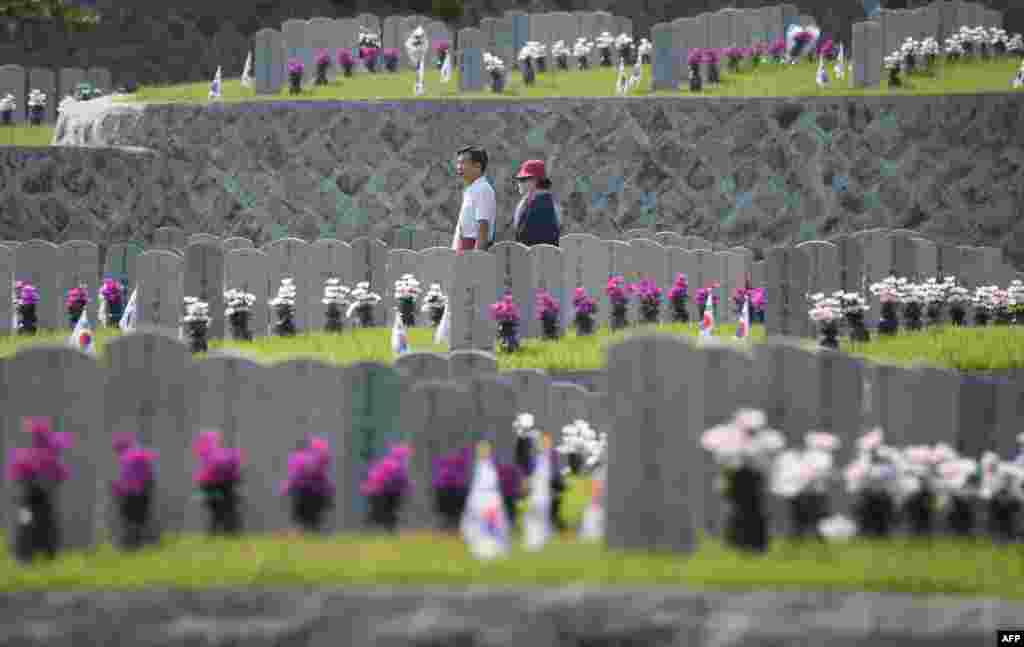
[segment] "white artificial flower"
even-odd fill
[[[595,39],[597,47],[604,49],[605,48],[610,48],[613,46],[615,39],[609,32],[605,31]]]
[[[443,293],[440,284],[434,283],[430,287],[424,297],[421,312],[428,312],[434,309],[444,308],[447,304],[447,299]]]
[[[209,307],[208,303],[201,301],[195,297],[185,297],[184,300],[186,313],[183,319],[183,323],[204,322],[209,322]]]
[[[856,535],[857,531],[857,527],[855,523],[846,517],[839,515],[836,515],[819,521],[818,528],[821,534],[826,540],[839,542],[848,540]]]
[[[422,291],[419,283],[412,274],[405,274],[395,282],[395,291],[394,295],[396,299],[412,299],[413,301],[421,295]]]
[[[741,409],[735,414],[734,423],[740,429],[746,431],[752,431],[763,427],[766,423],[765,415],[762,411],[753,409]]]
[[[17,105],[14,96],[8,93],[3,99],[0,99],[0,112],[12,111],[16,109]]]
[[[294,284],[294,279],[290,278],[282,278],[277,297],[269,302],[270,307],[276,307],[285,305],[290,306],[295,306],[296,288]]]
[[[255,303],[255,296],[236,289],[231,289],[224,292],[224,297],[226,305],[225,316],[229,317],[238,312],[249,312],[251,308]]]
[[[45,106],[47,101],[46,95],[37,89],[33,89],[30,93],[27,103],[28,107],[39,106]]]
[[[533,414],[524,412],[517,415],[516,419],[513,425],[519,435],[524,435],[525,432],[533,429],[535,422]]]
[[[594,47],[594,43],[586,40],[587,38],[579,37],[573,47],[573,55],[578,58],[584,57],[588,56]]]
[[[350,305],[345,318],[352,318],[358,309],[375,306],[382,300],[379,294],[369,291],[369,282],[364,281],[357,283],[356,288],[349,293]]]
[[[884,433],[881,427],[875,427],[858,440],[858,447],[861,452],[869,452],[878,448],[881,446],[884,438]]]
[[[653,47],[652,43],[647,39],[643,38],[640,43],[638,47],[638,52],[640,56],[648,55],[652,52]]]
[[[485,52],[483,57],[485,66],[488,72],[495,73],[499,73],[505,70],[504,62],[499,58],[490,54],[489,52]]]
[[[805,443],[807,448],[827,452],[835,451],[841,444],[839,440],[835,435],[821,432],[812,432],[805,434]]]

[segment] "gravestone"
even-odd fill
[[[405,50],[404,40],[401,39],[400,32],[402,17],[392,15],[385,18],[382,25],[382,46],[385,48],[395,48],[401,51]]]
[[[312,319],[313,297],[309,272],[309,242],[296,238],[284,238],[267,244],[263,248],[269,267],[269,280],[268,292],[271,300],[276,298],[283,278],[292,278],[296,289],[294,313],[296,328],[301,331],[307,331]],[[277,323],[277,318],[271,312],[271,325]],[[316,295],[319,303],[322,292]]]
[[[86,78],[93,86],[104,94],[110,94],[114,88],[113,85],[113,79],[110,70],[106,68],[94,67],[89,67],[86,72]]]
[[[249,330],[255,338],[270,335],[270,309],[268,303],[271,299],[271,267],[269,259],[263,251],[253,248],[240,248],[226,252],[224,264],[224,279],[225,291],[235,289],[253,295],[255,301],[250,310]],[[276,286],[272,295],[276,298]]]
[[[240,399],[240,385],[250,380],[258,381],[263,379],[259,374],[266,368],[252,359],[239,356],[219,355],[212,353],[201,361],[195,363],[196,374],[195,405],[195,423],[200,429],[221,429],[226,444],[233,447],[242,444],[243,437],[238,418],[241,408],[249,404]],[[197,530],[202,527],[197,522],[200,516],[191,514],[186,526]]]
[[[225,277],[225,253],[219,245],[200,242],[189,244],[185,250],[185,272],[184,283],[185,295],[198,298],[208,304],[210,321],[208,325],[208,336],[211,340],[224,338],[226,328],[225,315],[224,285]]]
[[[403,529],[428,529],[437,527],[434,505],[433,489],[425,485],[432,482],[434,461],[451,452],[467,445],[470,441],[468,424],[471,420],[472,403],[468,387],[448,381],[429,381],[415,384],[401,404],[401,415],[404,428],[409,430],[413,449],[410,461],[410,477],[412,482],[423,485],[412,488],[409,500],[403,508],[401,523]]]
[[[322,330],[326,324],[326,306],[321,303],[325,293],[326,281],[331,278],[338,278],[343,286],[350,288],[354,287],[352,280],[352,248],[348,243],[331,239],[322,239],[316,241],[309,246],[307,251],[310,282],[309,286],[311,307],[310,324],[312,330]]]
[[[486,35],[478,29],[472,28],[468,28],[458,31],[458,42],[462,71],[459,75],[459,91],[481,91],[484,87],[483,59],[482,55],[487,46]]]
[[[493,350],[495,341],[495,325],[490,316],[491,295],[497,293],[496,258],[487,252],[471,251],[454,258],[453,289],[449,297],[449,305],[451,309],[450,350],[472,349]]]
[[[385,317],[383,317],[385,325],[391,326],[394,321],[394,308],[398,307],[398,303],[395,297],[396,281],[400,280],[405,274],[412,274],[418,281],[421,274],[420,267],[422,258],[419,253],[408,249],[392,249],[388,251],[387,270],[384,283],[380,292],[382,299],[380,303]],[[425,291],[427,286],[421,286]],[[417,320],[419,318],[417,310]]]
[[[54,497],[61,550],[88,549],[96,545],[97,484],[114,470],[103,470],[104,459],[112,455],[107,428],[104,423],[103,390],[108,373],[94,359],[77,350],[57,345],[22,348],[11,357],[4,360],[0,383],[6,398],[0,417],[0,446],[6,462],[13,449],[30,446],[30,439],[23,430],[22,419],[31,416],[49,416],[53,431],[70,433],[75,443],[62,454],[63,462],[69,467],[72,479],[57,489]],[[14,505],[16,491],[5,477],[0,492],[5,504],[0,515],[9,542],[14,536],[17,509]]]
[[[282,33],[277,30],[265,28],[256,32],[253,37],[254,41],[253,67],[254,87],[256,94],[276,94],[280,92],[286,79],[285,41]]]
[[[449,374],[445,377],[454,380],[464,380],[474,378],[479,376],[496,374],[498,370],[497,358],[494,354],[483,351],[469,349],[471,350],[456,350],[451,352],[448,357],[449,367]]]
[[[333,32],[334,62],[337,63],[337,55],[340,50],[347,50],[351,53],[354,49],[358,40],[359,28],[358,21],[354,18],[344,18],[342,19],[336,19],[334,23]],[[353,66],[353,75],[358,71],[359,66]],[[400,46],[404,53],[404,37]],[[354,54],[352,58],[356,58]]]
[[[222,239],[215,235],[207,233],[197,233],[188,236],[186,246],[199,243],[218,246],[218,247],[222,247]]]
[[[526,303],[518,303],[523,321],[528,322],[525,327],[528,337],[542,337],[543,327],[542,323],[537,317],[536,301],[540,290],[547,290],[559,304],[561,317],[561,311],[571,306],[571,297],[567,300],[564,296],[564,255],[560,247],[544,244],[531,247],[529,253],[533,283],[530,292],[530,296]]]
[[[854,23],[853,27],[854,75],[854,87],[879,87],[881,82],[882,66],[884,55],[884,45],[882,29],[880,23],[869,21]]]
[[[130,296],[134,286],[136,273],[135,269],[136,259],[144,250],[141,245],[129,242],[127,243],[116,243],[109,246],[106,251],[104,262],[103,278],[111,278],[121,283],[125,290],[125,304]]]
[[[516,303],[520,305],[521,313],[524,320],[532,310],[534,296],[533,291],[533,265],[532,258],[529,253],[530,248],[520,243],[511,241],[505,241],[495,244],[489,251],[495,256],[497,293],[494,298],[496,302],[507,292],[511,293]]]
[[[506,65],[506,70],[514,66],[517,51],[515,47],[515,21],[513,16],[507,14],[496,19],[494,27],[494,45],[493,54],[500,58]]]
[[[402,19],[399,28],[399,41],[401,49],[403,53],[402,60],[407,69],[416,69],[409,57],[405,48],[405,44],[409,36],[418,26],[422,26],[426,24],[427,20],[420,16],[410,16]]]
[[[710,33],[709,37],[711,45],[710,46],[716,48],[724,48],[730,46],[730,20],[728,14],[718,11],[710,15]]]
[[[85,70],[75,67],[60,68],[58,75],[58,92],[60,96],[57,102],[58,104],[66,96],[74,96],[79,85],[86,81],[86,74]]]
[[[560,242],[563,258],[563,269],[564,275],[563,286],[566,302],[563,306],[562,326],[566,329],[571,325],[576,313],[572,303],[576,287],[583,287],[590,298],[594,299],[597,304],[603,303],[602,299],[606,299],[605,290],[609,276],[608,269],[610,263],[608,247],[598,238],[590,234],[569,234],[561,238]],[[599,305],[594,317],[596,323],[608,312]]]
[[[668,338],[647,336],[631,338],[608,348],[608,410],[616,412],[608,434],[606,495],[606,544],[610,549],[666,550],[691,553],[696,547],[696,535],[703,512],[700,506],[707,486],[701,466],[707,460],[695,450],[703,428],[680,428],[680,422],[694,412],[687,409],[688,390],[680,373],[685,370],[688,353],[683,342]],[[635,505],[642,500],[659,502],[657,507]]]
[[[419,279],[424,289],[429,289],[430,285],[435,283],[440,284],[441,289],[445,296],[451,296],[453,287],[454,265],[456,253],[448,247],[431,247],[421,252],[421,272],[423,276]]]
[[[806,317],[810,306],[806,301],[810,269],[810,258],[801,251],[790,248],[776,247],[765,251],[765,281],[769,295],[766,306],[766,332],[770,335],[799,335],[804,328],[804,324],[800,319]]]
[[[669,271],[669,263],[667,251],[663,246],[651,240],[639,238],[629,241],[632,255],[633,272],[637,275],[637,280],[650,279],[662,290],[662,301],[663,305],[671,281]],[[638,323],[641,319],[640,302],[638,295],[634,299],[634,312],[633,316]],[[661,307],[658,320],[664,321],[669,310],[665,307]]]
[[[499,463],[512,463],[514,458],[515,438],[512,428],[518,411],[517,402],[518,394],[511,382],[496,372],[491,374],[477,375],[466,381],[470,404],[469,412],[472,422],[473,442],[488,440],[494,448],[494,458]]]
[[[316,58],[323,49],[331,58],[331,63],[327,68],[327,77],[329,82],[334,80],[337,70],[336,57],[332,56],[332,43],[334,20],[322,17],[315,17],[307,22],[307,36],[313,55],[313,79],[316,79]]]
[[[163,249],[176,251],[180,253],[185,247],[187,243],[187,235],[183,229],[176,227],[167,226],[156,229],[153,234],[153,249]]]
[[[790,25],[798,24],[799,17],[797,8],[793,5],[789,4],[781,4],[780,6],[782,13],[783,35],[787,33]]]
[[[12,123],[21,124],[26,121],[27,103],[26,85],[28,80],[25,68],[19,65],[2,65],[0,69],[0,100],[9,94],[13,96],[16,106],[12,116]]]
[[[387,248],[382,241],[365,237],[357,237],[351,242],[352,254],[352,275],[350,281],[354,284],[365,281],[370,282],[370,290],[383,295],[383,291],[388,287],[382,283],[386,280]]]
[[[38,89],[46,95],[47,100],[44,113],[45,115],[44,119],[45,123],[55,123],[57,118],[57,113],[56,109],[60,102],[60,98],[57,93],[56,73],[51,69],[47,68],[30,68],[28,72],[28,90]],[[27,106],[19,102],[19,106],[27,108]],[[25,98],[27,103],[27,94]]]
[[[305,35],[306,25],[305,21],[301,20],[290,19],[283,22],[281,31],[286,53],[286,69],[289,62],[293,59],[302,60],[305,66],[303,76],[303,86],[305,86],[309,78],[311,63],[311,56],[306,55]]]
[[[579,37],[586,38],[589,42],[594,43],[594,50],[591,55],[596,57],[596,40],[600,33],[597,29],[597,21],[595,12],[591,11],[577,11],[573,13],[577,19]]]
[[[73,240],[62,244],[58,250],[58,265],[60,292],[62,304],[71,288],[85,287],[89,298],[85,311],[88,315],[88,319],[94,327],[98,327],[100,323],[97,318],[100,267],[99,260],[99,247],[91,241]],[[72,323],[65,318],[65,326],[73,327]]]
[[[0,285],[13,286],[15,279],[15,250],[10,247],[0,244]],[[15,322],[14,321],[15,312],[12,300],[7,298],[0,298],[0,336],[14,333]]]
[[[150,326],[159,329],[165,333],[178,331],[184,314],[184,259],[179,255],[167,250],[156,249],[146,251],[136,258],[136,284],[138,289],[137,312],[136,322],[140,326]]]
[[[762,25],[765,31],[765,42],[769,43],[773,43],[779,38],[784,38],[784,23],[782,7],[778,5],[768,6],[760,8]]]
[[[103,431],[103,452],[95,459],[102,474],[115,474],[115,458],[108,444],[113,433],[133,433],[141,445],[159,452],[151,534],[174,533],[186,531],[187,508],[199,505],[192,501],[194,460],[189,449],[196,438],[195,405],[197,394],[197,371],[185,346],[168,335],[142,331],[110,340],[106,348],[106,361],[109,368],[101,402],[105,415]],[[144,270],[154,256],[171,255],[162,251],[151,251],[140,256],[140,270]],[[140,286],[140,308],[147,302],[142,293],[147,288]]]
[[[678,77],[677,63],[674,50],[676,46],[673,27],[671,23],[659,23],[651,26],[652,53],[651,51],[652,71],[651,90],[674,89],[678,88]]]
[[[37,325],[39,330],[60,330],[65,329],[64,298],[60,291],[60,280],[59,276],[60,258],[59,248],[51,242],[36,239],[24,242],[15,249],[15,280],[29,283],[38,289],[39,299],[36,307]]]
[[[496,35],[495,37],[497,19],[493,17],[485,17],[480,20],[479,27],[482,37],[484,43],[483,47],[484,51],[493,52],[496,48]]]
[[[549,409],[551,432],[552,438],[556,446],[562,442],[564,427],[574,423],[578,420],[584,420],[588,422],[588,402],[586,389],[579,385],[569,382],[552,381],[550,389]]]
[[[511,382],[516,389],[517,397],[518,413],[529,413],[534,416],[535,428],[543,432],[551,433],[554,440],[557,430],[554,426],[550,415],[551,409],[550,401],[552,380],[546,372],[540,369],[510,369],[499,372],[501,376]]]
[[[446,356],[438,353],[422,352],[410,352],[402,355],[395,360],[394,367],[402,377],[413,383],[428,380],[448,380],[450,372],[449,360]]]
[[[815,240],[797,244],[794,249],[800,251],[806,256],[809,269],[806,285],[809,294],[823,293],[828,297],[842,288],[840,277],[839,251],[837,246],[828,242]],[[815,325],[808,316],[794,318],[793,327],[794,333],[800,336],[815,336]],[[810,309],[809,302],[806,309]]]

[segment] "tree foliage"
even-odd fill
[[[75,30],[85,30],[99,22],[99,14],[95,9],[95,0],[3,0],[0,4],[0,18],[12,18],[19,19],[38,18],[59,20]]]

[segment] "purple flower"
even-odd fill
[[[751,305],[758,310],[762,310],[766,304],[766,299],[765,288],[756,288],[751,291]]]
[[[524,493],[523,485],[524,477],[522,470],[516,464],[500,464],[496,466],[502,496],[506,498],[517,500],[523,497]]]
[[[328,442],[324,439],[319,437],[311,437],[307,446],[291,453],[288,462],[288,479],[281,484],[281,495],[310,494],[333,496],[335,492],[335,485],[329,474],[331,458]]]
[[[802,45],[811,40],[812,36],[810,32],[806,31],[799,31],[794,37],[795,42]]]
[[[71,288],[68,292],[65,305],[68,310],[70,310],[83,307],[88,304],[89,300],[87,288],[81,287],[77,287],[75,288]]]
[[[317,53],[315,61],[318,66],[329,65],[330,63],[330,57],[329,52],[325,49],[320,49]]]
[[[404,495],[410,486],[410,481],[408,473],[408,459],[411,454],[411,450],[408,445],[399,444],[392,447],[389,453],[371,465],[366,479],[361,485],[361,493],[366,496],[381,495]]]
[[[735,47],[730,47],[725,49],[725,54],[731,61],[736,62],[740,61],[744,56],[745,50],[741,48]]]
[[[440,41],[434,44],[434,49],[435,53],[439,55],[444,52],[448,51],[450,47],[450,43],[447,41]]]
[[[400,51],[396,48],[386,48],[381,50],[382,56],[386,65],[394,65],[398,63],[400,59]]]
[[[432,484],[435,489],[447,490],[454,489],[459,490],[468,489],[472,472],[473,447],[466,447],[439,458],[433,460],[433,479]]]
[[[359,58],[364,60],[367,59],[371,59],[376,57],[378,53],[378,48],[372,47],[359,47]]]
[[[537,299],[536,303],[537,311],[537,320],[543,320],[552,317],[557,318],[560,311],[560,304],[548,291],[541,289],[537,291]]]
[[[819,42],[817,49],[817,55],[823,57],[830,58],[835,56],[835,48],[833,40],[830,38],[826,38]]]
[[[355,62],[353,58],[350,50],[346,49],[339,49],[337,52],[337,60],[338,64],[344,67],[349,67],[353,66]]]
[[[304,63],[301,59],[295,58],[291,58],[288,62],[287,67],[289,74],[292,75],[302,74],[304,70]]]
[[[577,287],[574,294],[573,303],[577,315],[592,315],[597,311],[596,301],[587,295],[586,290],[582,287]]]
[[[606,287],[606,292],[613,304],[618,305],[625,305],[628,301],[632,291],[632,286],[627,285],[624,278],[619,274],[610,278]]]
[[[70,478],[70,469],[61,461],[61,452],[73,445],[71,434],[52,432],[49,419],[30,417],[23,420],[23,430],[31,434],[31,446],[27,448],[16,448],[12,450],[7,467],[7,479],[13,482],[24,483],[60,483]]]
[[[691,66],[699,65],[703,59],[703,48],[690,48],[688,56],[688,64]]]
[[[658,287],[654,281],[650,279],[643,279],[633,286],[633,290],[638,296],[641,302],[650,305],[660,305],[662,297],[662,289]]]
[[[100,296],[109,304],[117,304],[121,302],[123,291],[123,286],[117,281],[110,278],[105,278],[100,289]]]
[[[29,305],[37,304],[39,300],[39,294],[37,289],[32,285],[26,282],[18,282],[16,285],[16,290],[20,304]]]
[[[130,434],[115,434],[113,445],[120,465],[120,478],[112,484],[112,490],[115,496],[137,495],[143,492],[154,479],[154,465],[159,453],[153,450],[144,449],[137,445],[134,435]]]
[[[518,323],[520,319],[519,307],[515,303],[511,294],[506,294],[501,300],[490,306],[491,318],[498,322],[514,322]]]
[[[245,462],[245,454],[241,449],[223,447],[221,433],[217,431],[205,431],[200,433],[192,449],[199,460],[199,466],[193,478],[200,486],[215,487],[237,482],[241,477],[241,469]]]
[[[708,49],[704,50],[703,62],[710,65],[718,65],[720,58],[720,50],[713,48]]]
[[[769,55],[775,57],[779,57],[783,56],[786,50],[786,43],[784,38],[779,38],[770,45],[769,50]]]
[[[678,272],[674,283],[669,292],[669,299],[674,302],[681,299],[684,300],[688,297],[688,285],[684,274]]]
[[[717,282],[708,287],[698,289],[696,295],[695,300],[698,305],[703,306],[705,305],[708,299],[709,295],[711,296],[713,305],[718,305],[720,298],[716,290],[721,286]]]

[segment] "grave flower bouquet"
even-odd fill
[[[111,485],[112,493],[116,501],[120,519],[120,531],[119,543],[122,548],[132,550],[140,548],[145,542],[145,531],[150,518],[152,498],[155,481],[155,463],[158,457],[158,452],[140,447],[134,434],[128,433],[115,433],[113,441],[113,448],[119,462],[119,477]]]
[[[904,72],[908,75],[913,73],[918,62],[917,57],[919,47],[917,41],[910,37],[907,37],[902,44],[899,51],[901,62]]]
[[[939,46],[937,41],[933,37],[928,37],[920,42],[917,54],[919,60],[922,60],[929,69],[933,68],[936,59],[939,53]]]
[[[632,37],[625,33],[621,33],[615,40],[615,47],[625,65],[633,65],[635,61],[634,57],[635,53],[635,47]]]
[[[208,303],[201,301],[197,298],[186,296],[184,300],[185,306],[185,315],[182,322],[187,329],[187,334],[190,341],[190,349],[192,353],[203,353],[208,351],[207,333],[210,320]]]
[[[929,325],[934,326],[941,323],[943,309],[946,303],[948,293],[948,289],[952,286],[952,282],[948,281],[939,282],[935,277],[930,277],[925,283],[918,285],[925,302],[925,312],[927,316]]]
[[[491,317],[497,322],[498,328],[497,334],[503,348],[507,352],[516,352],[519,348],[518,332],[520,321],[520,311],[513,299],[511,294],[506,293],[501,300],[490,306]]]
[[[648,65],[646,64],[651,64],[651,53],[653,49],[652,43],[647,38],[642,38],[637,49],[641,59],[641,64]]]
[[[795,63],[810,46],[815,35],[809,30],[794,26],[790,26],[790,33],[786,35],[789,42],[788,49],[789,58],[791,63]]]
[[[407,444],[396,444],[391,447],[388,453],[371,464],[366,478],[361,485],[361,493],[368,498],[368,523],[393,533],[397,527],[399,509],[403,499],[408,492],[411,484],[408,471],[409,460],[412,450]]]
[[[450,47],[450,43],[447,41],[440,41],[434,44],[434,49],[436,60],[435,64],[437,69],[441,69],[447,56],[449,55]]]
[[[440,283],[433,283],[429,288],[424,297],[423,304],[421,311],[430,315],[432,326],[437,327],[442,320],[447,303],[447,297],[443,294]]]
[[[742,315],[743,308],[748,299],[752,299],[752,289],[748,289],[744,287],[740,287],[735,289],[732,296],[734,311],[737,317],[743,316]],[[751,311],[753,310],[752,303],[751,305]]]
[[[433,479],[432,483],[435,495],[435,507],[441,518],[442,529],[446,531],[456,531],[459,527],[468,495],[474,455],[472,447],[465,447],[433,460]]]
[[[903,300],[903,292],[906,285],[906,279],[899,279],[895,276],[891,276],[870,286],[870,292],[879,299],[881,306],[881,320],[878,325],[878,333],[885,335],[892,335],[896,333],[899,327],[898,314],[898,304]]]
[[[707,80],[709,84],[716,85],[720,83],[720,53],[718,49],[712,48],[708,48],[703,51],[703,62],[706,66],[707,72]]]
[[[1024,282],[1014,279],[1010,284],[1007,291],[1009,296],[1011,306],[1011,310],[1015,323],[1019,324],[1024,323]]]
[[[903,452],[904,463],[906,467],[906,495],[903,507],[903,512],[912,536],[929,536],[933,533],[935,513],[939,510],[942,492],[943,472],[939,470],[943,465],[952,464],[960,460],[955,451],[946,444],[940,443],[933,447],[926,445],[906,447]],[[957,478],[962,477],[966,479],[967,475],[964,470],[965,465],[957,465],[955,470],[947,469],[946,474],[952,472]]]
[[[1009,325],[1013,320],[1012,303],[1009,291],[1001,288],[996,287],[991,293],[990,300],[992,312],[994,316],[996,325]]]
[[[858,342],[866,342],[870,340],[870,335],[865,325],[864,317],[869,307],[861,294],[854,292],[846,293],[839,291],[833,294],[839,301],[842,317],[847,324],[851,341]]]
[[[577,69],[582,71],[589,69],[589,56],[594,46],[593,42],[588,41],[583,37],[579,37],[573,47],[573,55],[577,61]]]
[[[365,328],[374,326],[374,308],[381,301],[381,297],[377,293],[369,291],[369,281],[358,282],[355,289],[349,295],[350,303],[346,318],[358,317],[360,325]]]
[[[527,41],[521,49],[517,57],[519,62],[524,84],[528,86],[532,85],[535,81],[535,75],[534,62],[539,54],[537,47],[538,44],[532,41]]]
[[[885,538],[890,535],[897,518],[896,514],[898,507],[917,484],[909,475],[905,458],[902,452],[883,444],[884,434],[882,428],[876,428],[858,439],[858,457],[844,470],[844,478],[848,492],[858,497],[853,507],[854,520],[860,533],[869,537]]]
[[[328,81],[327,76],[327,71],[330,65],[330,57],[329,52],[325,49],[320,49],[317,53],[315,61],[317,70],[316,74],[315,85],[327,85]]]
[[[29,110],[29,117],[31,125],[38,125],[42,124],[45,114],[45,109],[47,101],[46,94],[34,88],[30,93],[27,101],[27,105]]]
[[[744,55],[743,49],[736,47],[730,47],[723,50],[728,61],[730,72],[737,73],[738,71]]]
[[[594,40],[600,54],[600,66],[605,67],[612,67],[612,49],[616,39],[608,32],[604,31]]]
[[[199,464],[193,478],[199,488],[202,501],[208,512],[208,533],[233,535],[241,532],[241,503],[238,487],[242,479],[242,468],[245,462],[245,453],[240,449],[224,447],[221,431],[207,430],[200,433],[193,445],[193,453]]]
[[[546,290],[538,289],[536,297],[537,318],[542,324],[542,332],[545,339],[550,340],[557,340],[560,336],[559,324],[560,322],[560,305],[557,299]]]
[[[371,73],[376,73],[377,71],[378,56],[380,51],[377,47],[359,47],[359,57],[367,71]]]
[[[950,318],[954,326],[963,326],[966,315],[966,306],[970,301],[970,295],[968,290],[961,286],[956,285],[956,281],[955,277],[946,277],[945,281],[948,286],[946,299],[949,306]]]
[[[778,455],[773,466],[771,490],[774,494],[789,501],[793,537],[804,538],[813,534],[820,537],[819,525],[828,515],[828,487],[834,476],[833,453],[839,448],[840,442],[834,435],[818,432],[811,432],[805,435],[805,446],[803,450],[787,450]]]
[[[596,468],[607,446],[607,435],[604,431],[599,433],[588,424],[586,420],[578,419],[572,423],[563,427],[561,443],[555,450],[560,454],[566,456],[569,473],[575,476],[580,475],[584,470],[591,471]]]
[[[838,52],[834,42],[831,38],[827,37],[819,42],[816,48],[816,57],[822,57],[831,62],[835,60],[838,54]]]
[[[534,42],[534,55],[533,60],[536,66],[537,73],[545,73],[546,71],[547,45],[539,42]]]
[[[563,40],[559,40],[552,45],[551,54],[555,59],[558,70],[568,71],[568,58],[570,54],[570,50],[565,44]]]
[[[685,275],[681,273],[677,273],[675,280],[669,292],[668,296],[673,312],[673,322],[678,323],[687,323],[689,319],[687,308],[688,290],[688,284]]]
[[[838,335],[840,322],[842,317],[841,300],[843,294],[840,290],[828,298],[822,293],[809,295],[808,299],[812,306],[808,313],[811,319],[819,325],[822,334],[821,347],[835,350],[839,349]]]
[[[628,324],[628,312],[629,302],[632,291],[632,287],[626,283],[624,277],[617,275],[609,278],[606,288],[606,293],[609,297],[611,310],[610,317],[610,328],[614,331],[625,328]]]
[[[287,64],[290,86],[290,94],[299,94],[301,91],[301,87],[304,70],[304,62],[298,58],[290,58]]]
[[[1024,498],[1024,466],[1019,458],[1013,462],[1007,462],[1000,460],[999,456],[992,452],[986,452],[981,459],[981,485],[979,493],[980,498],[986,502],[988,531],[994,540],[1001,542],[1009,542],[1017,539],[1018,518]]]
[[[52,560],[56,555],[59,543],[59,529],[54,497],[56,487],[70,477],[70,468],[62,461],[62,452],[73,445],[71,434],[52,432],[50,418],[23,418],[23,430],[31,435],[30,447],[12,449],[7,467],[7,478],[17,489],[17,524],[14,530],[13,552],[17,562],[28,563],[38,554],[43,554]]]
[[[695,297],[695,301],[698,311],[698,319],[702,319],[709,300],[711,301],[710,305],[717,311],[717,307],[720,302],[720,298],[718,292],[720,285],[717,281],[708,286],[697,290]]]
[[[757,68],[762,61],[762,58],[766,57],[767,53],[767,47],[762,43],[756,43],[750,48],[748,48],[748,55],[751,60],[751,64],[753,68]]]
[[[32,285],[26,282],[15,281],[13,302],[18,319],[18,335],[34,335],[37,331],[38,320],[37,313],[37,306],[39,299],[38,290]]]
[[[513,428],[516,434],[515,457],[515,462],[526,475],[532,474],[535,464],[534,455],[540,439],[540,432],[534,426],[534,416],[529,413],[523,412],[518,414],[513,424]]]
[[[690,90],[694,92],[700,92],[702,87],[701,63],[704,56],[703,49],[699,48],[692,48],[689,50],[687,62],[690,70],[689,75],[689,82]]]
[[[124,286],[117,280],[105,277],[99,291],[102,307],[106,315],[106,324],[112,327],[119,324],[123,312],[124,304]]]
[[[986,326],[991,320],[996,310],[998,297],[996,293],[998,289],[996,286],[980,286],[976,288],[971,300],[972,305],[974,309],[974,323],[978,326]]]
[[[341,68],[345,77],[351,77],[353,68],[355,64],[355,60],[353,59],[351,51],[348,49],[337,49],[337,62]]]
[[[575,310],[574,323],[576,330],[577,336],[585,336],[593,334],[595,327],[595,320],[594,316],[597,311],[597,305],[595,300],[587,294],[585,288],[581,287],[577,287],[574,292],[573,305]]]
[[[9,94],[0,99],[0,118],[5,126],[12,124],[13,114],[17,107],[17,104],[13,95]]]
[[[496,467],[499,485],[505,511],[511,525],[515,525],[517,519],[518,503],[526,495],[526,482],[524,472],[515,464],[499,464]]]
[[[644,278],[637,284],[633,286],[633,291],[637,295],[640,315],[644,323],[654,324],[658,323],[662,303],[663,291],[652,279]]]
[[[386,70],[391,73],[397,73],[400,60],[400,50],[397,48],[386,48],[380,51]]]
[[[938,508],[946,511],[946,518],[949,527],[955,535],[963,537],[972,535],[976,524],[974,501],[978,498],[980,482],[979,462],[972,459],[957,457],[937,465],[934,483],[939,494]]]
[[[753,288],[750,292],[751,317],[753,322],[764,323],[765,312],[766,308],[766,288]]]
[[[377,61],[379,50],[381,46],[379,34],[370,31],[364,28],[360,28],[357,44],[359,51],[359,57],[368,71],[372,73],[376,72]]]
[[[883,66],[889,73],[889,87],[902,87],[902,82],[899,76],[903,58],[901,52],[897,51],[885,57],[883,61]]]
[[[922,317],[927,300],[927,292],[921,289],[919,285],[913,283],[905,282],[900,284],[901,292],[901,303],[903,307],[903,314],[906,328],[909,330],[920,330],[922,327]]]
[[[287,467],[287,478],[281,485],[281,495],[291,497],[291,516],[293,523],[305,532],[313,533],[319,532],[323,525],[325,512],[332,507],[336,488],[329,472],[332,458],[328,441],[324,438],[313,436],[308,439],[306,446],[298,448],[290,454]]]
[[[1009,38],[1007,33],[1004,29],[996,27],[991,27],[989,30],[989,39],[992,49],[996,56],[1002,56],[1006,54],[1008,49],[1008,44]]]
[[[294,336],[296,332],[295,317],[295,305],[296,289],[293,278],[282,278],[277,297],[267,303],[273,309],[277,317],[277,322],[274,326],[274,330],[277,335],[284,337]]]
[[[497,57],[485,51],[484,56],[484,62],[485,68],[490,75],[492,90],[495,93],[501,93],[504,87],[506,78],[506,70],[503,61]]]
[[[1024,37],[1019,33],[1015,33],[1008,41],[1007,47],[1009,54],[1010,54],[1016,57],[1024,56]]]
[[[765,417],[762,411],[744,409],[737,412],[730,422],[712,428],[704,432],[701,439],[702,448],[711,453],[723,471],[717,485],[728,504],[724,533],[725,542],[736,548],[759,552],[768,550],[767,518],[764,509],[765,480],[769,477],[774,456],[784,447],[784,439],[779,432],[765,427]]]
[[[84,286],[69,289],[65,301],[65,310],[71,327],[74,328],[86,307],[89,302],[88,289]]]
[[[404,274],[395,284],[395,291],[394,296],[397,302],[402,319],[403,324],[407,327],[415,326],[416,320],[416,301],[420,297],[422,290],[419,283],[412,274]]]
[[[226,304],[225,315],[231,328],[232,339],[252,342],[253,337],[249,324],[252,316],[251,309],[255,302],[255,296],[237,289],[230,289],[223,294]]]
[[[326,280],[322,302],[326,307],[325,320],[326,318],[325,329],[328,332],[339,332],[343,330],[343,308],[349,304],[348,298],[350,291],[346,286],[341,285],[340,279],[332,277]]]

